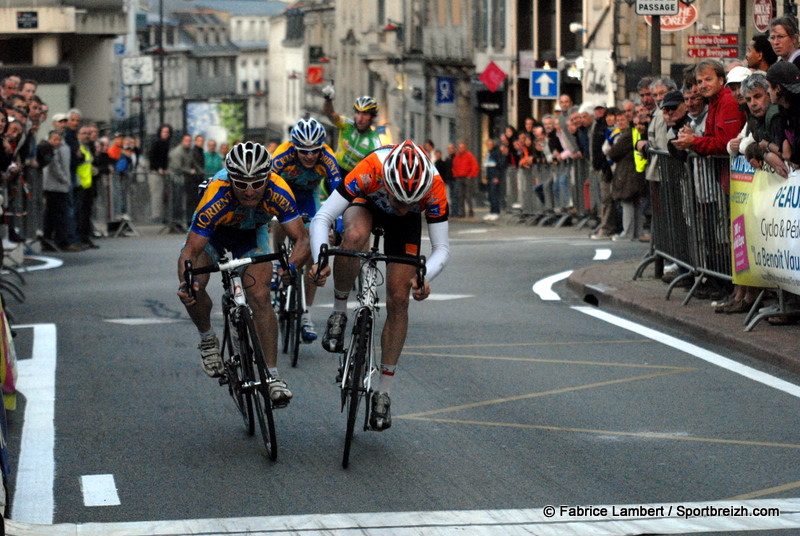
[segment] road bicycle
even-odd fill
[[[327,265],[329,256],[337,255],[358,258],[362,261],[360,273],[362,284],[357,296],[357,305],[353,314],[354,321],[349,345],[340,358],[339,376],[341,400],[341,411],[347,413],[347,424],[342,463],[342,467],[346,469],[349,465],[349,458],[360,404],[363,400],[365,405],[363,431],[369,430],[369,419],[373,392],[372,383],[374,377],[378,372],[374,349],[375,321],[379,311],[378,287],[384,283],[383,275],[378,266],[379,262],[404,264],[414,266],[417,272],[417,283],[420,288],[424,287],[424,278],[426,271],[425,256],[392,256],[379,253],[379,245],[383,230],[375,227],[372,248],[368,251],[358,251],[339,248],[329,248],[323,243],[317,263],[320,271]]]
[[[243,268],[248,265],[277,260],[286,271],[290,268],[285,247],[277,253],[260,255],[252,257],[228,260],[226,256],[221,257],[217,263],[193,269],[191,261],[186,260],[184,275],[189,292],[193,297],[192,282],[195,275],[216,272],[221,272],[223,285],[222,308],[224,327],[220,350],[225,369],[219,380],[220,385],[227,386],[228,391],[241,415],[249,435],[254,435],[257,419],[269,460],[277,460],[277,445],[272,402],[268,384],[275,380],[269,372],[256,332],[251,308],[248,303],[242,280]]]

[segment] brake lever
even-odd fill
[[[185,269],[184,274],[184,278],[186,285],[187,293],[190,297],[194,299],[195,295],[192,283],[192,272],[193,266],[191,260],[187,259],[184,263],[184,267]]]
[[[318,257],[317,268],[314,279],[315,283],[319,279],[320,275],[324,268],[328,266],[328,244],[321,244],[320,248],[320,252]]]

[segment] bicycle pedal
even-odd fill
[[[220,386],[222,386],[230,384],[230,382],[227,376],[228,375],[224,375],[220,377],[219,376],[218,381]]]

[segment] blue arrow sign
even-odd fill
[[[559,71],[553,70],[540,69],[531,71],[530,84],[530,99],[557,99],[559,92]]]

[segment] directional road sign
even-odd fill
[[[559,92],[559,71],[555,70],[549,70],[542,69],[531,71],[530,84],[530,99],[557,99]]]

